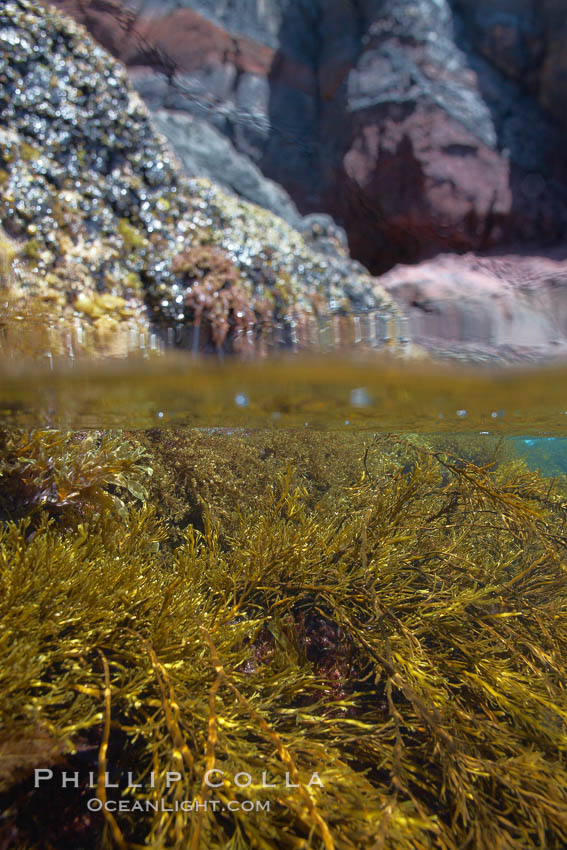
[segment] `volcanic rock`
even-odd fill
[[[567,252],[556,251],[547,256],[520,254],[484,256],[469,254],[464,256],[446,255],[412,266],[399,265],[380,278],[380,282],[392,296],[409,319],[411,337],[419,344],[439,356],[454,359],[484,361],[502,361],[539,360],[567,356]]]
[[[128,338],[158,330],[168,342],[214,351],[264,351],[267,345],[299,347],[312,344],[312,331],[335,314],[379,311],[392,319],[398,314],[392,302],[366,270],[350,259],[337,229],[321,227],[313,238],[306,227],[306,238],[276,215],[226,193],[206,179],[188,181],[178,175],[177,165],[132,88],[122,65],[103,50],[71,19],[32,0],[6,0],[0,8],[0,289],[12,306],[22,300],[52,306],[56,326],[66,316],[66,333],[84,325],[94,328],[108,352],[107,337],[122,328]],[[63,353],[70,357],[83,332],[64,337]],[[29,310],[16,317],[27,324]]]
[[[508,76],[515,79],[524,87],[535,94],[541,105],[555,116],[559,123],[565,126],[567,122],[564,105],[567,94],[567,20],[565,5],[561,0],[544,0],[538,3],[527,0],[455,0],[455,7],[462,12],[466,22],[468,35],[475,49]]]
[[[251,159],[236,150],[229,140],[212,125],[203,120],[184,112],[161,109],[152,115],[155,128],[164,135],[177,157],[183,164],[184,171],[191,176],[208,178],[224,190],[232,191],[245,200],[252,202],[280,216],[295,228],[301,228],[301,217],[295,205],[288,194],[280,185],[265,177]]]
[[[288,191],[301,213],[328,211],[346,230],[353,255],[374,271],[384,271],[399,262],[414,262],[442,251],[482,251],[519,241],[551,246],[565,238],[567,168],[559,122],[563,122],[567,33],[560,0],[546,0],[542,11],[527,0],[480,0],[309,0],[243,0],[228,4],[207,0],[164,0],[158,4],[113,0],[57,0],[87,25],[93,35],[127,63],[136,87],[152,110],[165,109],[191,114],[226,135],[232,145]],[[189,131],[184,144],[189,170],[195,170]]]

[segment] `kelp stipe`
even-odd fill
[[[77,525],[61,525],[41,505],[33,518],[4,522],[0,540],[1,753],[17,742],[16,760],[2,759],[3,833],[15,846],[201,848],[447,848],[562,848],[567,841],[565,660],[567,651],[564,521],[567,492],[561,481],[552,485],[517,459],[483,467],[429,446],[423,437],[325,434],[310,458],[325,485],[318,489],[290,463],[307,445],[313,435],[295,433],[288,457],[273,435],[249,435],[256,456],[235,469],[231,501],[219,486],[207,491],[197,529],[175,513],[174,529],[158,496],[171,464],[192,464],[194,493],[203,492],[193,471],[207,468],[214,434],[156,432],[128,438],[134,452],[139,438],[147,455],[142,464],[155,469],[146,505],[124,502],[124,517],[104,503]],[[42,788],[33,789],[32,768],[71,769],[94,773],[93,789],[83,779],[71,818],[64,789],[46,786],[61,817],[46,836],[39,817]],[[139,804],[140,811],[89,814],[85,801],[98,794]],[[252,493],[262,467],[267,473],[260,498],[238,509],[238,493]],[[218,435],[228,456],[239,451],[244,434]],[[359,456],[345,482],[345,466],[325,464],[331,457]],[[228,804],[251,801],[254,810],[228,812]],[[182,810],[184,799],[204,804],[196,810]],[[119,788],[103,787],[106,770]],[[237,775],[251,777],[249,786],[239,787]],[[215,789],[206,785],[205,773],[214,773]],[[126,788],[128,771],[139,788]]]

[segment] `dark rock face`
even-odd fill
[[[477,51],[508,76],[516,80],[536,96],[542,106],[547,109],[564,127],[567,123],[564,105],[567,92],[567,11],[564,0],[454,0],[455,7],[463,13],[471,41]]]
[[[341,201],[334,213],[346,221],[354,254],[362,257],[373,267],[382,269],[397,260],[411,261],[447,250],[484,250],[508,240],[552,241],[561,237],[566,226],[561,191],[549,185],[548,164],[560,148],[558,136],[537,108],[519,89],[473,55],[459,49],[457,23],[446,2],[382,3],[379,13],[369,27],[365,48],[349,78],[346,109],[352,119],[336,197]],[[536,184],[542,170],[546,177]]]
[[[175,110],[161,109],[153,113],[153,122],[157,130],[165,136],[173,150],[182,163],[186,172],[196,177],[206,177],[224,189],[234,192],[241,197],[277,214],[298,230],[301,226],[301,216],[287,192],[277,183],[265,177],[251,159],[237,150],[227,137],[209,123],[192,115]]]
[[[499,245],[517,242],[550,245],[564,238],[566,231],[567,168],[560,125],[566,121],[564,106],[567,83],[567,26],[563,0],[355,0],[182,0],[130,5],[130,0],[58,0],[57,4],[78,17],[100,41],[129,65],[136,87],[152,110],[184,111],[228,137],[235,149],[288,191],[302,214],[326,210],[346,229],[352,253],[374,271],[383,271],[399,262],[413,262],[446,251],[484,251]],[[199,133],[187,132],[184,144],[188,168],[195,168],[190,146],[199,144]],[[262,204],[266,192],[256,178],[245,196]],[[291,220],[288,198],[279,198],[270,205]]]

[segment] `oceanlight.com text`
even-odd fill
[[[245,812],[270,811],[270,801],[254,800],[235,800],[224,802],[216,799],[208,800],[179,800],[171,801],[164,798],[157,800],[134,800],[124,799],[103,801],[96,797],[88,799],[87,808],[94,813],[103,810],[110,812],[142,812],[155,811],[172,813],[180,811],[189,812],[210,811],[217,812],[226,811],[233,812],[238,811]]]

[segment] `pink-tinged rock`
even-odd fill
[[[343,160],[345,175],[349,182],[348,191],[352,198],[351,215],[356,215],[355,204],[369,218],[379,219],[383,237],[375,243],[376,256],[372,255],[373,240],[366,228],[352,228],[351,247],[356,257],[365,254],[368,265],[386,267],[396,261],[400,243],[415,245],[415,252],[408,251],[408,259],[416,258],[426,252],[432,255],[443,250],[480,250],[498,243],[502,237],[502,223],[510,214],[513,202],[508,161],[482,143],[445,113],[424,104],[411,111],[396,109],[382,110],[372,121],[367,114]]]
[[[240,72],[267,74],[273,61],[274,51],[267,46],[245,37],[235,37],[190,8],[182,8],[167,12],[162,15],[141,5],[139,15],[132,11],[127,4],[112,0],[54,0],[53,4],[65,11],[87,27],[93,36],[105,47],[128,66],[146,66],[158,70],[162,60],[178,73],[189,72],[229,62]]]
[[[531,351],[534,356],[565,355],[567,343],[567,253],[546,256],[508,256],[442,255],[433,260],[410,266],[400,265],[379,278],[380,282],[409,318],[411,335],[414,340],[430,349],[451,350],[468,346],[497,355],[499,350]]]
[[[237,150],[289,193],[301,214],[327,211],[345,228],[353,256],[377,274],[399,263],[418,262],[445,251],[480,252],[515,243],[550,246],[567,239],[567,166],[564,134],[567,64],[565,0],[546,0],[536,8],[532,0],[383,0],[363,3],[352,0],[231,0],[51,0],[86,25],[94,36],[127,64],[136,87],[152,111],[164,109],[186,112],[222,132]]]

